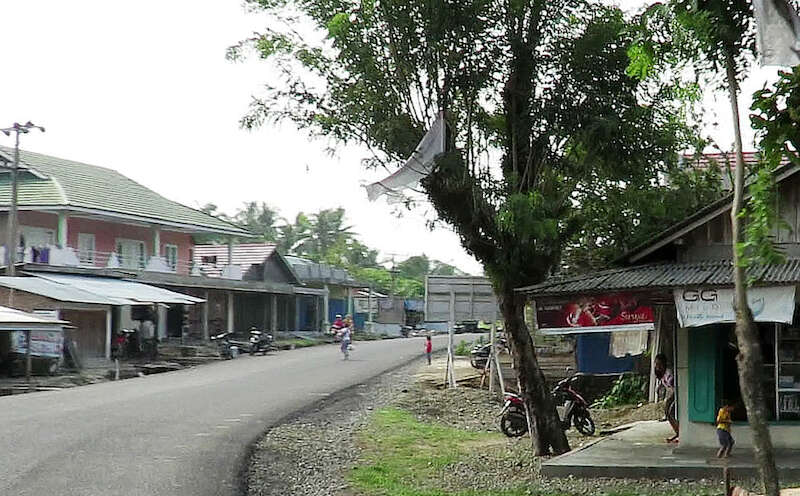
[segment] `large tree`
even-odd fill
[[[396,166],[411,154],[438,112],[444,111],[448,125],[447,153],[440,155],[422,187],[441,218],[459,234],[463,246],[483,264],[498,296],[522,393],[531,415],[531,433],[536,453],[563,452],[569,448],[533,347],[532,337],[523,318],[524,301],[514,289],[543,281],[561,262],[563,247],[587,226],[593,226],[601,243],[603,225],[615,226],[616,218],[595,218],[601,203],[647,191],[654,202],[675,188],[664,184],[663,175],[675,172],[677,152],[686,146],[688,135],[680,110],[667,95],[626,75],[629,26],[619,9],[577,0],[250,0],[271,17],[268,28],[230,49],[232,59],[252,50],[273,62],[278,78],[253,104],[242,125],[253,127],[271,120],[287,119],[314,133],[365,146],[372,152],[371,165]],[[681,216],[697,205],[691,201],[666,211],[662,223]],[[324,41],[308,32],[313,28],[328,35]]]
[[[774,263],[783,257],[771,243],[776,221],[773,172],[780,161],[787,135],[773,132],[779,128],[770,118],[769,104],[757,98],[756,103],[768,118],[754,121],[773,131],[763,139],[766,151],[761,162],[750,171],[745,170],[742,148],[741,121],[738,99],[741,81],[748,75],[750,66],[756,57],[756,29],[752,2],[745,0],[673,0],[664,3],[656,2],[641,15],[640,29],[643,34],[631,50],[633,72],[643,76],[662,78],[665,73],[674,73],[679,80],[690,72],[713,91],[724,90],[729,98],[734,132],[734,151],[735,161],[731,218],[733,273],[735,288],[736,332],[738,348],[737,360],[740,389],[752,431],[756,457],[766,494],[773,496],[779,493],[779,482],[767,420],[767,407],[762,383],[763,355],[757,328],[747,301],[748,281],[746,271],[749,265]],[[751,195],[746,199],[748,184]]]

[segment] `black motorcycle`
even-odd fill
[[[582,435],[591,436],[595,434],[595,425],[590,413],[588,402],[572,386],[580,377],[576,375],[565,379],[558,382],[554,388],[552,393],[555,398],[564,400],[564,411],[561,421],[562,427],[566,432],[572,424]]]
[[[271,351],[277,351],[277,348],[274,344],[273,336],[269,334],[265,334],[261,331],[253,328],[248,332],[250,333],[249,344],[250,345],[249,350],[251,355],[258,353],[266,354]]]

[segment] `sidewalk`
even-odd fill
[[[735,477],[757,476],[757,472],[751,451],[734,451],[732,458],[724,461],[716,458],[713,450],[674,453],[675,446],[665,443],[664,439],[672,434],[667,422],[648,421],[637,423],[629,429],[603,438],[585,447],[548,460],[542,464],[541,475],[548,477],[562,477],[571,476],[589,478],[615,478],[686,479],[721,478],[723,467],[728,466]],[[781,476],[794,480],[800,479],[800,451],[776,453],[776,457]]]

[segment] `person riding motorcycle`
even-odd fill
[[[341,345],[340,349],[344,356],[344,360],[349,360],[349,352],[351,348],[351,328],[346,326],[339,331],[339,335],[341,338]]]
[[[335,321],[333,322],[332,327],[337,330],[342,328],[346,326],[342,318],[342,315],[338,314],[335,317]]]

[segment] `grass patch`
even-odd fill
[[[488,437],[497,437],[493,434],[474,433],[447,427],[419,422],[408,412],[394,408],[378,410],[367,429],[361,433],[359,441],[365,448],[364,464],[351,472],[349,479],[356,487],[370,494],[401,496],[438,496],[447,494],[435,488],[426,487],[436,472],[456,462],[469,448],[463,445]]]
[[[676,496],[680,495],[707,496],[720,494],[719,488],[712,486],[694,486],[640,483],[636,481],[625,482],[566,480],[545,480],[538,477],[538,468],[518,467],[504,437],[498,433],[476,432],[459,429],[445,425],[419,422],[412,413],[398,408],[389,408],[376,411],[369,425],[357,435],[362,454],[358,465],[347,476],[348,481],[357,494],[368,496],[562,496],[581,495],[604,496]],[[521,470],[529,472],[524,482],[519,479],[498,489],[477,489],[474,483],[494,458],[500,456],[501,476],[510,476]],[[452,475],[455,470],[461,473],[459,483],[454,486]],[[466,463],[470,468],[464,472],[462,465]],[[524,457],[528,451],[515,455]]]

